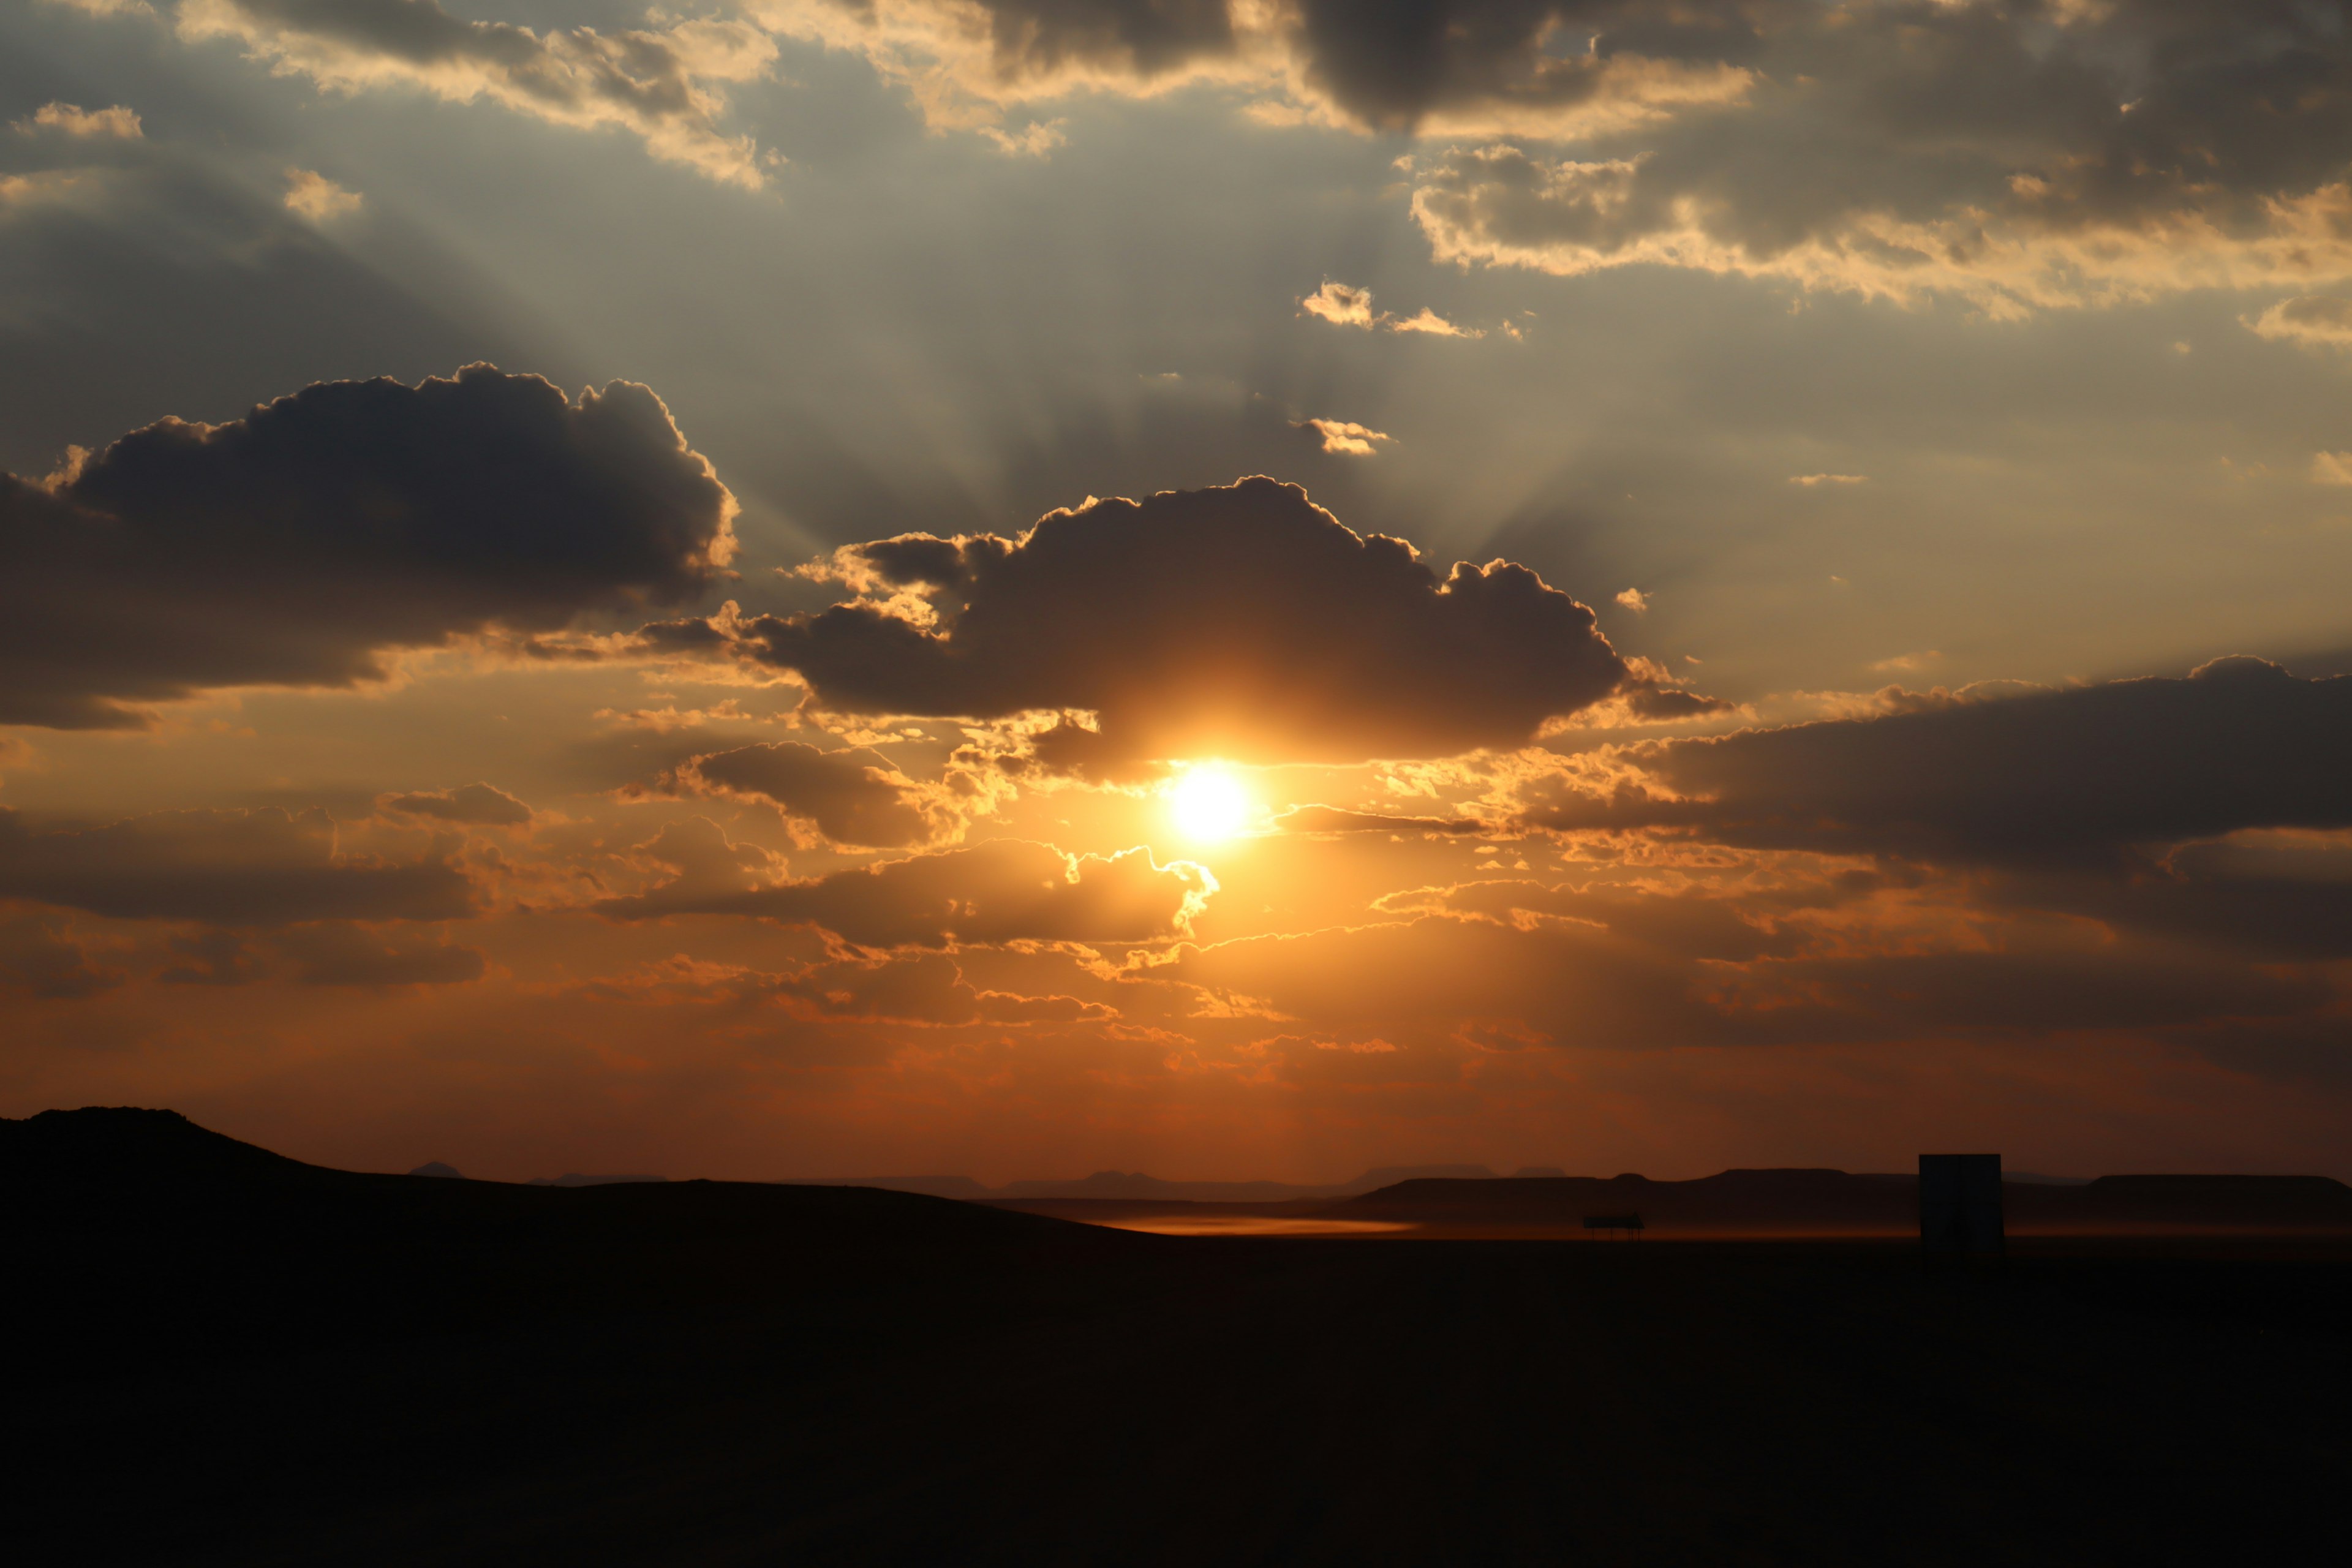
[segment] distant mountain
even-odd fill
[[[1573,1230],[1590,1216],[1640,1215],[1650,1234],[1906,1235],[1916,1229],[1916,1178],[1906,1174],[1855,1174],[1827,1169],[1739,1169],[1696,1180],[1658,1182],[1641,1176],[1408,1181],[1361,1195],[1323,1210],[1332,1217],[1412,1223],[1440,1229],[1514,1232]],[[2005,1225],[2011,1233],[2117,1234],[2153,1231],[2352,1232],[2352,1187],[2323,1176],[2142,1176],[2120,1175],[2065,1186],[2032,1181],[2004,1184]]]
[[[463,1179],[461,1172],[445,1163],[435,1161],[426,1163],[412,1169],[407,1173],[411,1176],[444,1179]]]
[[[962,1199],[1014,1202],[1092,1199],[1152,1203],[1280,1203],[1354,1195],[1413,1178],[1493,1179],[1493,1172],[1479,1164],[1378,1167],[1345,1183],[1308,1184],[1263,1181],[1168,1181],[1141,1173],[1104,1170],[1079,1180],[1031,1179],[992,1188],[966,1176],[866,1177],[802,1181],[792,1184],[866,1186]]]

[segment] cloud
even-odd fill
[[[935,952],[904,952],[878,957],[863,957],[819,965],[777,983],[776,992],[805,1014],[823,1019],[905,1023],[931,1026],[950,1026],[980,1023],[1002,1025],[1062,1025],[1107,1022],[1118,1016],[1114,1007],[1064,994],[1031,995],[974,986],[953,958]]]
[[[109,137],[135,141],[143,137],[140,116],[125,106],[117,105],[96,110],[85,110],[77,106],[54,100],[38,108],[31,117],[12,122],[16,130],[25,134],[50,129],[76,138]]]
[[[1414,333],[1447,337],[1475,339],[1485,335],[1481,330],[1463,328],[1437,315],[1431,308],[1424,306],[1415,316],[1405,318],[1391,318],[1381,322],[1386,330],[1396,332]]]
[[[2336,452],[2323,451],[2315,454],[2309,470],[2310,482],[2325,486],[2352,486],[2352,452]]]
[[[479,979],[487,970],[486,955],[479,950],[448,942],[445,937],[423,933],[383,933],[360,925],[341,921],[295,929],[278,937],[277,946],[296,963],[295,980],[304,984],[369,987],[462,984]]]
[[[85,951],[66,933],[60,921],[50,916],[0,912],[0,994],[41,999],[76,999],[99,994],[121,983],[121,977],[102,972],[93,965]]]
[[[2352,349],[2352,298],[2307,295],[2285,299],[2271,306],[2248,325],[2252,331],[2268,340],[2297,342],[2309,346]]]
[[[1614,603],[1636,614],[1645,613],[1650,606],[1648,596],[1637,588],[1630,587],[1614,595]]]
[[[1816,488],[1823,486],[1850,486],[1867,482],[1868,476],[1822,472],[1799,476],[1790,476],[1790,484],[1806,488]]]
[[[1419,816],[1360,811],[1319,805],[1304,805],[1282,812],[1273,821],[1278,830],[1292,834],[1331,835],[1374,832],[1395,834],[1434,834],[1445,836],[1477,836],[1492,831],[1492,825],[1478,818]]]
[[[2101,5],[1659,3],[1578,8],[1576,27],[1592,39],[1586,58],[1712,65],[1739,80],[1736,92],[1666,105],[1564,158],[1491,137],[1422,165],[1412,209],[1441,258],[1573,273],[1640,263],[1758,276],[1906,300],[1948,291],[1998,314],[2137,300],[2186,288],[2298,285],[2352,274],[2344,216],[2352,210],[2352,118],[2341,106],[2352,76],[2352,41],[2335,8],[2222,0],[2117,0]],[[1570,7],[1495,4],[1441,8],[1472,49],[1525,49]],[[1440,6],[1405,6],[1402,11],[1436,26]]]
[[[79,910],[117,919],[195,921],[227,926],[270,926],[325,920],[431,921],[464,918],[473,913],[472,889],[464,872],[446,859],[430,855],[401,861],[340,853],[334,826],[321,812],[293,816],[282,810],[162,812],[95,826],[34,829],[18,813],[0,808],[0,897]]]
[[[739,20],[677,20],[665,28],[602,34],[588,26],[540,32],[504,22],[462,21],[431,0],[373,0],[354,5],[328,0],[181,0],[176,31],[187,42],[228,39],[281,76],[301,76],[335,93],[408,88],[456,103],[484,100],[551,123],[576,129],[618,128],[636,135],[656,158],[688,166],[714,180],[755,189],[763,184],[759,152],[750,136],[728,135],[720,127],[728,104],[716,84],[749,81],[767,74],[776,57],[776,43],[759,27]]]
[[[1371,328],[1376,320],[1370,290],[1327,279],[1315,291],[1299,301],[1303,311],[1336,325]]]
[[[2124,850],[2263,827],[2351,827],[2352,678],[2305,680],[2263,660],[2235,657],[2209,663],[2185,679],[2145,679],[1978,701],[1933,697],[1886,715],[1633,745],[1613,754],[1622,772],[1556,780],[1549,798],[1527,801],[1517,824],[1539,828],[1672,827],[1744,846],[1951,860],[2112,864]]]
[[[1371,291],[1326,279],[1315,292],[1298,301],[1304,312],[1336,325],[1410,333],[1471,339],[1483,338],[1483,331],[1459,327],[1425,306],[1414,316],[1402,318],[1373,310]]]
[[[288,209],[318,223],[358,210],[364,204],[361,194],[347,189],[314,171],[294,168],[288,170],[289,190],[283,201]]]
[[[1374,443],[1392,441],[1392,437],[1362,425],[1346,421],[1320,418],[1310,418],[1301,422],[1299,427],[1313,429],[1321,438],[1321,449],[1328,454],[1369,457],[1376,454]]]
[[[929,123],[938,129],[984,129],[1020,106],[1098,91],[1147,96],[1202,79],[1265,80],[1275,63],[1225,0],[745,0],[744,14],[772,33],[864,55],[885,79],[907,89]]]
[[[802,743],[787,742],[751,745],[700,756],[680,771],[682,775],[719,792],[764,800],[792,818],[810,823],[825,837],[837,843],[878,847],[902,847],[932,837],[933,825],[925,813],[922,790],[879,753],[863,747],[827,751]]]
[[[1592,612],[1519,564],[1459,563],[1442,579],[1402,540],[1355,534],[1296,487],[1260,478],[1221,488],[1102,501],[1049,514],[1021,537],[910,535],[845,547],[828,569],[863,586],[860,595],[814,614],[744,618],[725,634],[744,658],[798,673],[822,708],[842,712],[1001,719],[1025,713],[1087,713],[1038,737],[1039,754],[1058,767],[1112,772],[1154,759],[1330,760],[1439,755],[1525,741],[1548,719],[1577,711],[1616,690],[1628,668],[1595,627]]]
[[[1215,81],[1238,90],[1262,119],[1453,134],[1581,134],[1643,121],[1676,106],[1736,99],[1748,74],[1672,44],[1651,54],[1578,48],[1597,8],[1500,0],[1391,4],[1370,9],[1352,0],[1297,0],[1291,4],[1232,4],[1225,0],[864,0],[854,5],[818,0],[754,0],[747,11],[774,31],[865,53],[888,79],[904,85],[934,127],[982,125],[1013,107],[1087,92],[1160,94],[1194,82]]]
[[[1147,849],[1073,857],[1045,844],[1006,839],[846,870],[807,881],[769,880],[782,867],[765,852],[730,843],[715,824],[698,818],[670,826],[638,850],[642,858],[675,869],[675,878],[639,895],[600,900],[594,910],[614,920],[639,920],[682,914],[735,915],[822,928],[862,947],[945,947],[1019,941],[1150,942],[1182,932],[1218,886],[1205,868],[1185,860],[1159,865]]]
[[[380,798],[378,805],[384,810],[435,820],[461,824],[509,826],[528,825],[534,816],[527,804],[487,784],[478,783],[439,792],[391,795]]]
[[[2188,288],[2307,287],[2352,275],[2351,36],[2337,7],[2279,0],[2132,0],[2015,5],[2000,0],[1420,0],[1162,5],[1141,0],[876,0],[852,8],[813,0],[770,0],[753,8],[772,27],[866,52],[912,92],[934,125],[988,123],[1008,107],[1083,90],[1147,93],[1212,78],[1226,83],[1259,119],[1402,132],[1454,147],[1412,165],[1414,213],[1441,258],[1575,272],[1641,263],[1765,277],[1906,300],[1950,292],[1999,314],[2137,300]]]
[[[474,365],[452,380],[320,384],[217,426],[167,420],[134,432],[38,483],[0,474],[0,722],[84,729],[140,724],[133,704],[236,685],[350,685],[383,675],[383,655],[494,627],[551,631],[593,610],[681,602],[709,584],[731,553],[733,501],[647,388],[620,382],[571,402],[545,381]]]

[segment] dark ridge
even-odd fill
[[[138,1359],[236,1342],[289,1344],[681,1307],[755,1307],[819,1285],[835,1290],[919,1289],[925,1277],[1066,1262],[1156,1240],[915,1194],[862,1189],[699,1182],[545,1186],[352,1173],[305,1164],[201,1128],[173,1111],[94,1107],[0,1122],[0,1183],[10,1215],[15,1268],[7,1304],[20,1331],[119,1338],[121,1353]]]

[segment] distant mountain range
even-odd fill
[[[864,1186],[967,1200],[1024,1200],[1097,1199],[1153,1202],[1230,1203],[1276,1203],[1351,1196],[1413,1179],[1493,1180],[1496,1173],[1482,1164],[1373,1167],[1348,1183],[1305,1184],[1264,1181],[1229,1182],[1167,1181],[1140,1173],[1100,1171],[1080,1180],[1021,1180],[992,1188],[963,1175],[878,1176],[808,1179],[788,1184]],[[1523,1177],[1562,1173],[1550,1167],[1528,1167],[1519,1173]]]

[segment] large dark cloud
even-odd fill
[[[744,621],[740,646],[760,660],[798,672],[824,707],[843,711],[998,718],[1035,710],[1087,710],[1098,717],[1093,731],[1066,723],[1040,741],[1040,754],[1057,766],[1111,770],[1145,759],[1216,756],[1263,762],[1435,755],[1527,741],[1545,721],[1603,699],[1628,679],[1628,668],[1595,627],[1592,612],[1521,565],[1458,563],[1442,578],[1399,539],[1356,535],[1295,486],[1260,478],[1221,488],[1102,501],[1050,514],[1021,538],[903,536],[845,549],[841,568],[878,593],[925,595],[936,624],[908,617],[901,602],[869,596],[808,615]]]
[[[1238,76],[1313,114],[1456,143],[1416,170],[1416,214],[1444,258],[1526,264],[1568,272],[1635,261],[1765,272],[1901,296],[1946,288],[2011,310],[2224,282],[2271,287],[2352,272],[2343,224],[2352,150],[2352,10],[2341,0],[1303,0],[1249,9],[1198,0],[981,0],[989,41],[964,92],[995,101],[1123,79],[1147,91],[1186,68]],[[973,13],[941,0],[869,0],[896,17],[931,15],[937,57],[956,58]]]
[[[410,388],[389,380],[318,384],[218,426],[168,420],[129,434],[48,484],[0,476],[0,721],[92,728],[139,722],[131,705],[234,684],[346,685],[381,673],[383,654],[490,627],[551,630],[591,610],[681,601],[702,589],[731,552],[732,500],[649,389],[622,382],[572,402],[544,380],[478,366]]]
[[[699,757],[684,772],[703,784],[727,793],[766,800],[790,817],[809,822],[826,837],[841,844],[897,848],[919,842],[931,836],[917,786],[879,753],[862,747],[826,751],[803,743],[788,742],[744,746]]]
[[[2213,661],[2184,679],[2144,679],[1982,701],[1948,700],[1883,716],[1633,745],[1619,754],[1639,773],[1606,791],[1570,783],[1519,815],[1517,825],[1540,828],[1686,827],[1720,841],[1759,847],[1980,861],[2111,861],[2123,850],[2266,827],[2352,827],[2352,677],[2305,680],[2267,661],[2238,657]]]
[[[643,894],[603,900],[593,907],[611,919],[637,920],[680,914],[727,914],[820,927],[862,947],[945,946],[1019,941],[1146,942],[1180,932],[1217,884],[1202,868],[1181,860],[1161,867],[1142,848],[1110,856],[1071,857],[1050,846],[1022,840],[994,840],[966,848],[914,857],[803,881],[776,880],[774,858],[753,847],[730,843],[717,825],[698,817],[670,826],[639,852],[677,874]]]
[[[0,897],[77,909],[113,918],[183,920],[228,926],[268,926],[328,920],[439,921],[473,913],[472,886],[461,869],[436,855],[404,860],[371,859],[339,853],[334,825],[321,812],[295,816],[272,807],[255,811],[168,811],[90,827],[36,830],[17,813],[0,808]]]

